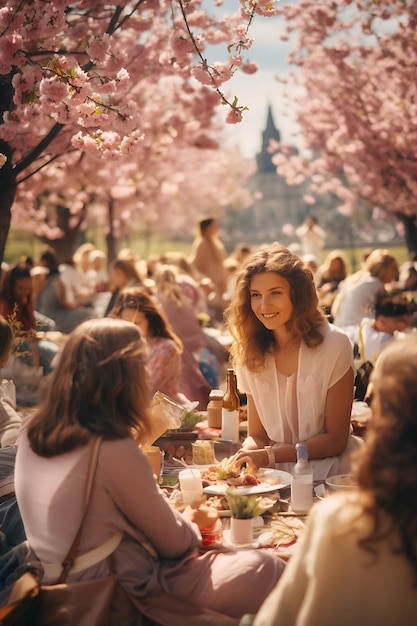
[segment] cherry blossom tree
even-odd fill
[[[313,159],[304,153],[290,156],[284,146],[274,146],[278,151],[274,158],[279,173],[295,183],[308,178],[312,180],[308,201],[313,203],[315,194],[335,193],[341,201],[340,212],[351,216],[360,202],[367,202],[373,209],[375,219],[385,212],[393,212],[403,226],[408,248],[417,252],[417,37],[417,3],[413,0],[322,0],[318,2],[300,0],[283,5],[280,9],[287,22],[287,36],[295,39],[296,43],[289,59],[296,68],[288,80],[297,84],[302,92],[297,104],[298,121],[305,144]]]
[[[116,170],[118,160],[129,159],[141,169],[150,151],[156,154],[160,146],[178,143],[196,148],[215,148],[216,114],[221,103],[226,105],[226,122],[239,122],[245,107],[235,98],[229,102],[222,91],[224,83],[237,71],[253,72],[254,66],[244,56],[252,43],[247,30],[256,14],[273,15],[277,13],[270,0],[235,0],[236,10],[233,15],[211,16],[206,9],[210,2],[199,0],[74,0],[4,0],[0,9],[0,258],[2,260],[10,223],[11,211],[18,187],[29,192],[29,178],[39,173],[37,187],[42,187],[40,176],[45,176],[45,186],[51,179],[46,170],[65,155],[74,155],[74,162],[84,167],[80,157],[83,153],[96,162],[96,169],[102,168],[105,161],[112,161]],[[228,61],[208,64],[203,53],[207,45],[228,45]],[[74,194],[82,193],[82,184]],[[72,185],[68,174],[66,186]]]
[[[193,232],[197,219],[208,214],[221,218],[226,207],[244,209],[250,205],[250,195],[244,186],[254,167],[235,152],[205,149],[173,142],[153,153],[152,148],[159,145],[155,140],[140,165],[127,157],[116,162],[103,160],[98,168],[96,159],[91,159],[88,154],[69,153],[51,163],[43,172],[36,173],[26,185],[19,186],[15,200],[13,218],[41,240],[55,248],[59,261],[69,260],[81,234],[91,223],[98,227],[106,236],[108,259],[115,258],[118,242],[126,237],[134,230],[149,238],[156,232],[168,235]],[[70,177],[71,185],[66,184]]]

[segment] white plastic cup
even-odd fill
[[[198,470],[186,469],[179,472],[179,476],[180,488],[182,493],[184,504],[194,505],[198,503],[202,497],[203,493],[201,474]]]

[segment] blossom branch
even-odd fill
[[[190,28],[189,24],[182,0],[178,0],[185,26],[195,51],[201,62],[202,69],[206,72],[209,77],[213,87],[220,97],[222,103],[228,106],[236,113],[241,116],[242,111],[247,110],[247,106],[237,106],[237,97],[235,97],[233,103],[229,101],[217,85],[214,75],[218,74],[217,70],[208,64],[206,59],[202,55],[195,38]],[[246,27],[245,36],[246,37],[250,25],[255,14],[257,4],[255,3],[252,8],[249,20]],[[232,48],[236,46],[236,50],[239,54],[245,42],[241,40],[236,44],[231,44],[228,48],[229,53]],[[232,75],[237,68],[233,63],[230,68]]]

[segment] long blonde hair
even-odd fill
[[[368,256],[365,261],[362,269],[348,277],[341,285],[341,288],[333,303],[331,313],[334,318],[338,315],[341,303],[346,295],[346,289],[351,285],[356,284],[363,278],[368,275],[379,278],[383,285],[388,281],[386,279],[388,270],[395,265],[398,269],[398,263],[396,258],[386,249],[374,249]]]
[[[319,280],[330,281],[336,280],[340,281],[345,279],[347,274],[347,260],[345,254],[341,250],[337,249],[332,249],[328,254],[325,259],[323,263],[319,268],[318,272]],[[341,270],[339,274],[335,276],[330,273],[332,263],[336,260],[339,260],[341,264]]]
[[[156,271],[154,276],[155,284],[155,288],[158,295],[172,302],[177,306],[180,307],[185,304],[190,304],[189,300],[186,296],[177,280],[177,278],[179,271],[177,267],[173,265],[164,264],[159,266]]]

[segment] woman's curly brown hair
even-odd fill
[[[315,347],[324,340],[320,328],[325,322],[324,313],[318,308],[318,298],[312,273],[301,258],[277,242],[261,248],[245,260],[242,269],[237,273],[235,294],[225,313],[228,328],[234,340],[231,349],[232,358],[252,371],[256,371],[263,367],[266,355],[276,345],[273,333],[264,326],[253,313],[251,306],[250,287],[253,276],[260,273],[274,272],[285,278],[290,283],[290,296],[293,307],[293,315],[287,323],[287,330],[296,337],[300,338],[310,347]]]
[[[394,340],[381,353],[371,376],[373,387],[373,397],[372,402],[373,418],[367,434],[366,445],[359,456],[358,483],[363,495],[365,512],[369,514],[373,522],[372,532],[359,542],[363,547],[374,551],[378,541],[386,536],[394,529],[398,531],[401,543],[399,549],[411,564],[417,577],[417,383],[417,337],[413,335],[403,340]]]

